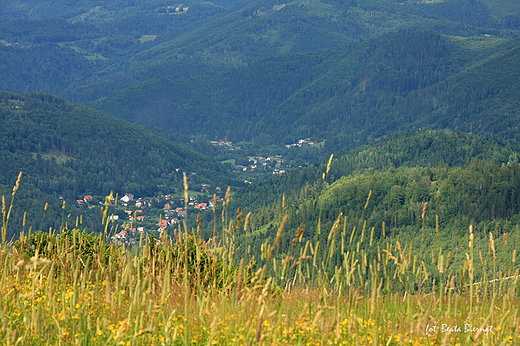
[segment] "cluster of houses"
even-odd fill
[[[248,159],[250,164],[248,166],[240,165],[236,165],[235,168],[236,170],[241,171],[255,170],[260,166],[262,166],[268,170],[272,175],[276,175],[280,176],[285,173],[285,169],[279,168],[283,162],[280,157],[269,157],[253,156],[249,156]],[[248,181],[244,181],[244,183],[247,183],[252,184]],[[275,168],[271,168],[274,164]]]
[[[284,174],[282,173],[285,173],[285,170],[283,169],[276,168],[271,172],[273,176],[274,175],[280,176]]]
[[[130,193],[126,193],[120,200],[121,200],[121,205],[125,206],[126,207],[130,206],[131,204],[135,204],[135,206],[139,208],[142,207],[150,207],[152,206],[152,202],[150,200],[146,200],[142,198],[137,199],[134,203],[133,201],[134,199],[134,195]]]
[[[121,205],[127,207],[135,205],[138,209],[132,210],[124,210],[128,218],[127,220],[133,223],[125,224],[125,228],[113,236],[112,240],[117,243],[135,243],[139,236],[135,235],[146,231],[143,226],[135,227],[133,222],[139,222],[145,221],[146,217],[142,208],[152,207],[152,201],[141,198],[135,199],[134,194],[126,193],[121,199]],[[167,201],[163,207],[163,213],[164,217],[156,224],[158,227],[157,232],[161,233],[169,226],[175,226],[181,222],[182,218],[186,217],[187,213],[184,207],[176,207],[169,201],[173,199],[172,194],[157,196]],[[212,210],[214,206],[213,201],[206,203],[198,203],[195,197],[189,196],[188,208],[192,208],[196,211],[201,210]],[[115,220],[120,219],[116,214],[109,220]],[[222,197],[216,196],[217,201],[221,201]],[[185,203],[184,196],[180,200],[181,203]]]
[[[221,146],[231,150],[233,150],[232,147],[232,142],[228,141],[211,141],[209,142],[215,146]]]
[[[272,162],[276,160],[275,159],[270,157],[252,156],[248,156],[249,164],[248,166],[241,165],[237,165],[236,164],[235,169],[241,171],[253,170],[257,169],[259,165],[266,166]]]
[[[286,145],[287,148],[296,147],[302,147],[304,145],[308,145],[310,146],[316,144],[314,143],[316,142],[307,140],[301,139],[296,143]]]
[[[162,7],[158,9],[159,14],[177,14],[187,12],[189,9],[189,7],[184,7],[181,5],[179,6],[172,6]]]
[[[77,202],[79,206],[83,205],[83,203],[88,203],[92,201],[93,199],[93,197],[89,195],[85,196],[84,195],[83,199],[78,199]]]

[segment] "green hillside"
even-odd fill
[[[47,92],[58,93],[75,102],[86,102],[110,96],[116,91],[150,79],[213,71],[225,68],[243,66],[257,59],[306,52],[317,52],[403,30],[438,32],[442,34],[465,36],[488,35],[507,37],[519,35],[518,8],[507,0],[496,1],[492,3],[472,0],[455,0],[427,3],[416,1],[397,1],[391,0],[359,1],[314,0],[297,2],[225,0],[206,2],[189,1],[181,3],[173,3],[162,0],[134,1],[108,1],[88,0],[76,2],[15,0],[8,2],[0,15],[0,41],[9,46],[5,61],[16,61],[22,59],[31,63],[22,73],[18,73],[12,64],[6,63],[0,87],[14,91]],[[73,78],[57,74],[41,74],[41,69],[58,71],[78,68],[85,60],[93,62],[89,69],[84,66]],[[45,63],[39,62],[38,57],[46,56],[45,50],[55,55]],[[28,85],[20,84],[22,78]]]
[[[385,136],[342,154],[336,152],[325,181],[330,184],[344,176],[361,173],[370,168],[377,170],[386,169],[390,167],[436,167],[440,165],[446,165],[450,167],[462,167],[473,159],[478,159],[500,165],[519,162],[520,146],[516,141],[507,141],[497,137],[487,137],[455,131],[425,131],[411,130]],[[283,195],[298,194],[308,184],[312,186],[322,180],[322,174],[327,170],[327,160],[298,169],[290,171],[280,177],[273,177],[247,189],[237,197],[236,204],[246,206],[251,210],[264,206],[270,205],[281,200]]]
[[[317,52],[403,30],[422,31],[433,31],[448,35],[471,36],[488,34],[501,37],[518,36],[518,24],[515,24],[511,14],[502,14],[494,16],[486,5],[480,1],[464,0],[454,0],[431,3],[412,1],[399,2],[387,0],[369,1],[352,1],[314,0],[286,3],[275,1],[249,1],[240,8],[199,26],[188,32],[170,39],[107,69],[104,73],[111,73],[111,79],[101,75],[93,77],[85,86],[71,89],[66,96],[79,102],[91,101],[111,95],[113,91],[128,87],[144,80],[195,73],[199,71],[213,71],[221,68],[242,66],[258,59],[304,52]],[[494,7],[511,10],[507,4],[500,2]],[[96,94],[88,93],[92,88],[96,89]]]
[[[254,142],[259,146],[293,143],[301,138],[326,139],[327,152],[350,148],[390,132],[413,128],[459,128],[465,131],[496,134],[515,139],[516,108],[518,39],[510,38],[519,34],[518,8],[507,1],[486,2],[474,0],[429,2],[415,1],[350,1],[318,0],[287,3],[272,1],[231,1],[179,4],[178,11],[164,1],[132,2],[81,1],[73,5],[61,2],[32,2],[19,0],[8,5],[0,22],[0,82],[5,90],[51,92],[74,102],[81,102],[129,121],[158,127],[172,134],[200,135],[207,138]]]
[[[20,191],[22,204],[17,209],[16,221],[20,222],[26,210],[32,220],[39,218],[46,202],[51,203],[54,208],[53,213],[59,213],[61,198],[71,204],[85,195],[106,196],[112,191],[116,194],[132,193],[138,196],[154,196],[160,191],[166,189],[171,193],[183,191],[183,172],[189,176],[189,184],[195,189],[203,184],[214,186],[239,186],[221,164],[181,143],[105,114],[44,94],[24,95],[0,92],[0,165],[3,169],[0,174],[0,184],[5,195],[9,195],[20,171],[24,172]],[[39,210],[33,214],[33,207]]]
[[[476,236],[485,240],[489,232],[501,237],[505,233],[516,233],[520,222],[518,211],[519,200],[520,147],[518,143],[457,132],[439,131],[415,131],[388,136],[333,159],[324,181],[323,176],[327,169],[327,162],[289,173],[281,178],[269,180],[249,189],[233,200],[233,206],[246,206],[244,212],[253,212],[248,222],[252,232],[239,233],[239,241],[245,249],[250,245],[252,253],[258,258],[260,245],[268,239],[273,240],[283,215],[288,215],[286,230],[280,241],[282,249],[289,249],[299,227],[304,228],[303,245],[308,240],[326,243],[334,224],[341,214],[341,230],[349,236],[354,231],[359,238],[363,227],[365,240],[373,236],[376,242],[385,235],[406,242],[412,241],[415,248],[421,245],[424,207],[427,202],[424,223],[426,236],[424,243],[425,249],[442,245],[443,248],[456,249],[469,224],[474,225]],[[446,243],[440,244],[434,236],[438,231]],[[338,241],[336,245],[338,252],[341,245]],[[300,251],[298,245],[294,252]]]
[[[93,104],[100,109],[136,123],[157,125],[170,132],[201,134],[211,138],[224,138],[235,141],[255,141],[259,145],[295,143],[299,138],[325,139],[329,153],[351,148],[388,133],[413,128],[459,128],[465,131],[486,134],[498,134],[506,138],[519,138],[516,126],[518,119],[517,95],[520,87],[518,81],[520,40],[516,39],[478,38],[464,38],[441,35],[429,32],[405,32],[392,34],[325,52],[301,54],[258,60],[243,67],[191,76],[156,78],[124,89],[112,97]]]
[[[162,1],[102,1],[90,0],[74,2],[64,1],[42,1],[19,0],[6,3],[0,15],[0,89],[18,92],[47,92],[60,95],[68,88],[76,87],[103,70],[105,76],[110,73],[114,79],[116,74],[122,71],[121,62],[155,45],[191,31],[211,19],[225,14],[228,7],[236,6],[240,1],[193,2],[173,3]],[[101,89],[108,93],[110,86],[105,85]]]

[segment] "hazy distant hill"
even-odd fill
[[[508,138],[520,139],[517,127],[520,109],[518,105],[520,60],[520,43],[519,39],[475,38],[459,38],[428,32],[404,32],[389,34],[385,36],[318,53],[303,53],[259,60],[242,67],[192,76],[155,78],[124,89],[112,97],[95,103],[99,109],[137,123],[155,124],[169,131],[205,135],[211,138],[227,138],[231,140],[253,140],[260,144],[285,144],[309,137],[326,139],[329,152],[343,148],[350,148],[390,132],[414,128],[454,128],[485,134],[498,134]]]
[[[116,91],[143,81],[170,76],[188,75],[244,65],[261,58],[306,52],[317,52],[376,37],[401,30],[432,31],[451,35],[470,36],[487,34],[502,37],[509,37],[519,34],[519,6],[510,0],[450,0],[425,3],[421,1],[371,0],[350,0],[346,1],[324,0],[300,1],[287,3],[278,1],[217,0],[210,2],[189,1],[181,3],[173,3],[161,0],[135,1],[117,1],[85,0],[76,2],[15,0],[5,4],[0,15],[0,41],[9,51],[0,59],[1,87],[12,91],[57,93],[74,102],[86,102],[112,95]],[[61,70],[75,71],[72,77],[56,73]],[[27,67],[18,73],[16,67],[22,59]],[[90,68],[85,67],[81,59],[92,61]]]
[[[14,0],[3,4],[0,14],[0,89],[18,92],[45,92],[60,94],[66,89],[76,87],[103,69],[103,76],[120,72],[123,67],[119,66],[121,62],[155,45],[191,31],[209,20],[227,14],[228,8],[240,4],[242,0],[173,3],[162,1],[105,1],[89,0],[72,2],[68,1],[46,1]],[[111,88],[108,84],[101,88],[106,92]]]
[[[122,89],[144,80],[204,72],[230,67],[242,66],[260,58],[307,52],[317,52],[402,30],[422,31],[429,30],[445,34],[462,36],[489,35],[505,37],[518,34],[519,25],[515,20],[520,14],[517,6],[511,6],[504,0],[490,5],[478,0],[452,0],[428,3],[413,1],[375,0],[367,1],[343,1],[325,0],[299,1],[287,3],[270,0],[266,1],[250,1],[234,11],[220,15],[188,32],[166,40],[106,70],[111,76],[96,75],[84,87],[74,88],[65,95],[78,102],[84,102],[111,95],[113,91]],[[96,93],[89,92],[94,88]]]
[[[0,174],[0,185],[12,185],[20,171],[24,172],[23,184],[26,188],[62,196],[68,200],[74,200],[86,194],[106,195],[113,191],[117,193],[131,192],[137,195],[151,196],[161,189],[157,185],[164,185],[173,191],[178,189],[182,190],[182,175],[184,171],[188,174],[197,173],[189,178],[193,184],[208,183],[226,185],[237,185],[232,179],[228,178],[222,165],[183,144],[175,142],[160,134],[150,132],[139,127],[116,118],[82,106],[76,105],[50,95],[40,94],[24,95],[0,92],[0,166],[4,168]]]
[[[511,1],[450,0],[434,2],[381,0],[315,0],[286,3],[275,1],[236,1],[169,3],[162,1],[118,1],[42,2],[17,0],[7,4],[0,25],[0,86],[11,90],[52,92],[139,124],[155,126],[171,134],[194,135],[209,139],[247,140],[258,146],[293,143],[303,137],[325,142],[326,153],[355,147],[388,133],[414,128],[448,128],[518,139],[519,41],[515,36],[519,33],[519,6]]]

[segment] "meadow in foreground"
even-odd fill
[[[518,270],[514,270],[517,251],[512,252],[510,265],[496,263],[496,253],[507,249],[496,248],[492,233],[489,239],[489,253],[473,254],[474,230],[469,226],[464,264],[457,268],[450,267],[450,258],[439,252],[424,257],[410,244],[401,244],[398,239],[376,239],[363,228],[349,232],[343,228],[341,215],[330,231],[327,245],[308,240],[299,252],[278,253],[277,246],[283,232],[295,233],[293,245],[302,241],[302,230],[284,230],[285,217],[280,224],[276,238],[263,246],[258,269],[254,258],[235,260],[234,219],[228,222],[224,205],[221,237],[203,241],[195,228],[189,231],[187,226],[176,229],[173,236],[163,233],[160,239],[142,238],[138,247],[130,248],[109,243],[108,219],[105,211],[106,233],[95,236],[76,228],[32,234],[20,234],[18,242],[9,242],[3,237],[0,252],[0,341],[6,345],[338,345],[518,345],[520,341]],[[329,260],[339,248],[343,264],[332,267]],[[8,225],[9,216],[4,198],[2,236]],[[484,275],[477,279],[474,274],[477,261],[483,266]],[[247,232],[247,220],[239,231]]]

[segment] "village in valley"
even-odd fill
[[[122,197],[116,196],[112,196],[109,205],[111,208],[107,216],[110,223],[110,229],[115,230],[111,235],[112,241],[118,244],[133,244],[139,241],[142,234],[145,238],[148,234],[156,237],[169,227],[174,228],[186,218],[188,212],[196,215],[199,211],[202,213],[208,211],[212,212],[216,202],[217,204],[222,202],[223,198],[221,194],[227,192],[217,187],[214,195],[211,199],[206,193],[201,192],[194,196],[189,196],[189,200],[185,204],[185,198],[180,196],[175,196],[171,194],[165,194],[158,195],[152,198],[142,197],[137,197],[130,193],[125,193]],[[76,200],[78,207],[82,207],[93,208],[100,205],[107,205],[106,201],[110,196],[106,198],[87,195],[80,199]],[[207,192],[208,185],[202,184],[202,191]]]
[[[117,195],[111,197],[86,195],[76,201],[79,208],[93,208],[101,206],[107,207],[107,201],[110,200],[107,217],[110,223],[112,241],[119,244],[133,244],[139,242],[142,236],[152,235],[157,239],[165,230],[177,227],[181,224],[188,214],[195,215],[199,213],[212,212],[216,205],[222,202],[226,193],[226,188],[216,187],[211,187],[207,184],[199,184],[195,186],[190,186],[189,200],[185,201],[184,193],[175,192],[165,193],[161,192],[153,197],[136,196],[128,192],[121,196]],[[255,155],[242,143],[235,145],[229,141],[209,141],[211,145],[219,149],[219,159],[221,163],[228,165],[230,173],[241,179],[245,186],[256,183],[270,176],[282,176],[291,166],[283,155]],[[297,142],[275,150],[298,150],[302,148],[315,146],[314,141],[301,139]],[[161,190],[175,191],[174,187],[156,186]]]
[[[244,183],[252,184],[256,181],[264,179],[270,175],[279,176],[283,175],[288,169],[299,167],[307,163],[298,158],[294,159],[294,153],[303,150],[311,150],[323,147],[324,142],[319,143],[310,139],[300,139],[294,143],[281,146],[274,146],[270,148],[265,152],[260,154],[256,153],[255,146],[247,142],[241,142],[235,145],[230,141],[210,141],[209,143],[215,147],[221,149],[219,157],[220,162],[224,164],[229,164],[237,175],[243,178]]]

